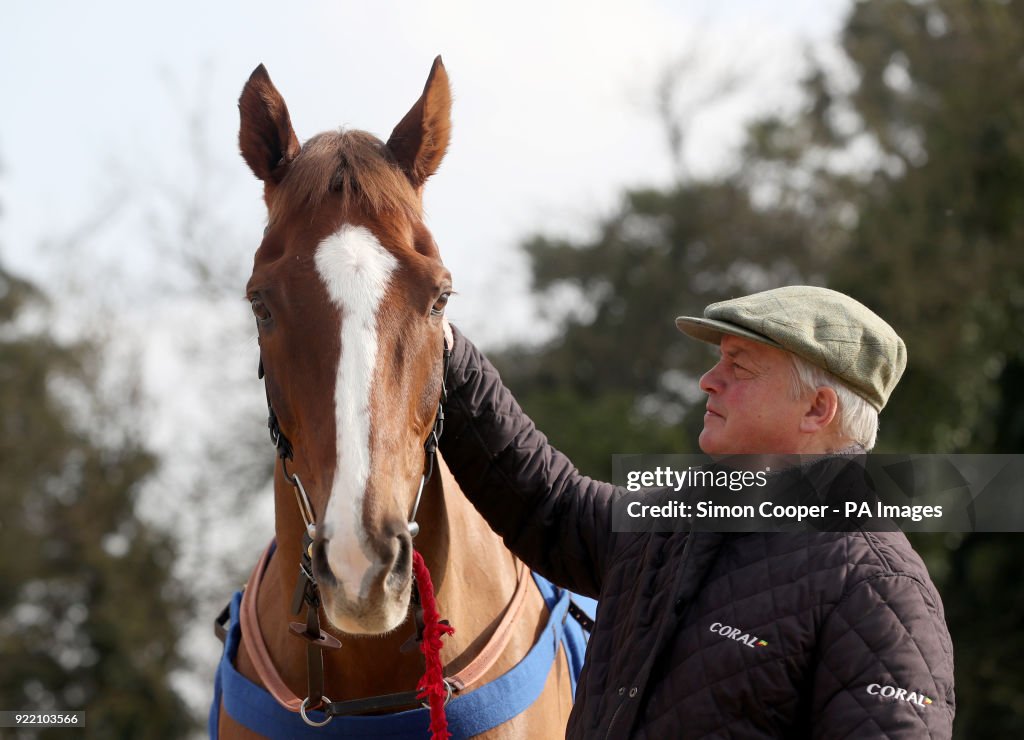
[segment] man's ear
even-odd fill
[[[814,433],[825,431],[833,421],[838,411],[838,397],[834,389],[826,386],[821,386],[816,389],[809,403],[801,420],[800,431],[807,433]]]

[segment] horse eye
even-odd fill
[[[251,301],[251,305],[252,311],[258,322],[265,323],[270,320],[271,314],[269,310],[261,299],[257,298],[253,298]]]
[[[431,314],[435,316],[439,316],[443,314],[446,305],[450,296],[450,292],[446,292],[441,294],[431,308]]]

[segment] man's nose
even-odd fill
[[[700,389],[709,395],[721,389],[720,380],[718,372],[721,363],[718,363],[702,375],[699,381],[699,385]]]

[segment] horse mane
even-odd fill
[[[318,134],[305,143],[296,159],[289,164],[288,172],[282,181],[272,203],[269,214],[271,222],[283,215],[289,204],[303,204],[314,208],[320,205],[331,192],[341,195],[343,209],[360,206],[374,213],[398,212],[415,221],[422,217],[421,201],[404,173],[398,166],[384,143],[366,131],[342,130]]]

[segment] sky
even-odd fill
[[[666,69],[687,65],[675,88],[676,112],[689,122],[683,161],[692,178],[727,170],[752,114],[790,110],[799,103],[797,84],[808,47],[827,48],[841,25],[850,0],[632,0],[628,2],[521,0],[515,3],[382,1],[376,2],[174,2],[7,0],[0,35],[0,264],[43,285],[54,302],[54,328],[69,338],[100,333],[109,339],[106,393],[113,400],[134,383],[141,392],[121,411],[163,462],[138,505],[144,517],[177,533],[182,541],[177,574],[197,587],[196,622],[184,643],[194,670],[174,680],[198,710],[208,700],[210,671],[218,650],[208,623],[229,593],[224,578],[240,578],[268,537],[273,516],[269,491],[254,491],[240,515],[232,506],[254,454],[269,467],[262,389],[254,374],[259,350],[243,290],[265,220],[260,186],[237,153],[237,98],[252,69],[263,62],[287,102],[299,140],[341,126],[365,129],[384,139],[419,96],[435,55],[442,55],[454,90],[453,136],[448,155],[424,192],[428,223],[456,286],[447,315],[482,346],[547,337],[540,310],[529,294],[528,268],[518,246],[530,234],[584,236],[600,216],[613,212],[625,187],[668,184],[676,174],[656,111],[655,82]]]
[[[526,295],[528,271],[517,246],[531,232],[578,234],[614,208],[624,187],[669,182],[674,172],[655,109],[655,78],[673,64],[691,60],[677,94],[692,120],[685,162],[697,176],[727,167],[751,112],[791,108],[805,47],[833,38],[848,5],[847,0],[720,0],[604,2],[526,0],[500,6],[463,0],[439,2],[309,2],[287,7],[266,2],[92,3],[17,0],[6,4],[0,40],[4,113],[0,121],[0,258],[12,269],[42,281],[64,279],[109,283],[108,293],[124,290],[132,307],[149,300],[130,291],[164,269],[173,237],[173,203],[196,198],[215,215],[237,269],[238,292],[264,223],[259,186],[237,154],[237,97],[252,68],[263,62],[284,96],[300,139],[340,126],[362,128],[384,138],[418,96],[435,55],[442,54],[454,89],[454,134],[448,157],[425,191],[428,223],[456,280],[452,317],[485,343],[530,335],[535,317]],[[712,100],[726,75],[736,74],[740,87],[721,100]]]

